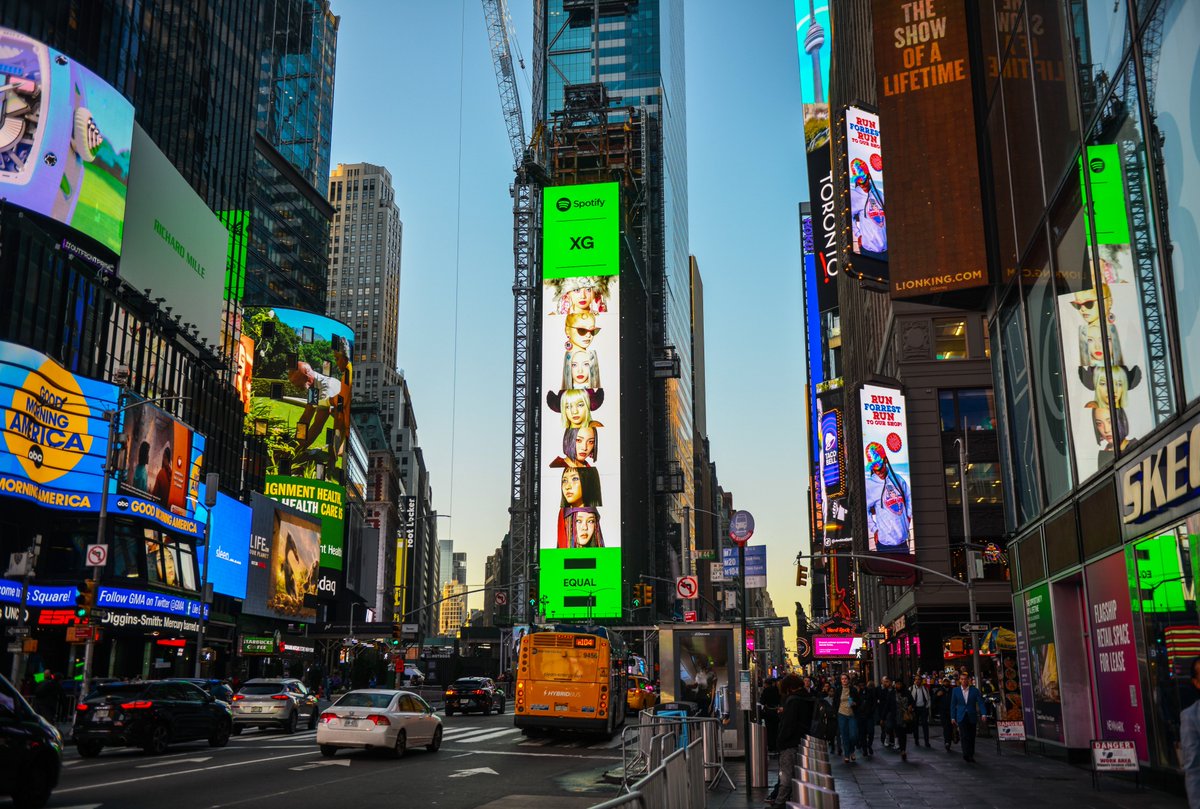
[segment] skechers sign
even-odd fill
[[[1138,456],[1121,470],[1117,477],[1122,507],[1122,522],[1127,538],[1141,537],[1155,525],[1173,522],[1191,510],[1190,502],[1200,495],[1200,418],[1195,418],[1184,428],[1176,431]]]
[[[0,402],[4,426],[4,440],[0,450],[0,494],[36,502],[48,507],[72,511],[90,512],[98,510],[103,464],[107,449],[107,425],[102,417],[104,410],[114,408],[119,394],[116,386],[74,375],[46,355],[15,343],[0,342]]]

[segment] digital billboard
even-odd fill
[[[319,315],[283,308],[247,308],[243,320],[243,334],[254,342],[252,392],[247,431],[265,436],[267,445],[267,474],[342,482],[343,459],[351,425],[354,333],[347,325]]]
[[[319,519],[253,492],[252,499],[252,516],[246,596],[242,611],[249,614],[310,622],[316,618],[316,609],[305,605],[309,596],[316,596],[320,570],[321,525]]]
[[[212,510],[209,532],[209,545],[206,552],[202,547],[197,550],[202,572],[206,560],[208,565],[207,581],[211,583],[215,592],[242,600],[246,597],[252,510],[249,506],[223,493],[218,493],[216,503]],[[201,501],[197,510],[197,518],[203,523],[207,517],[206,508]]]
[[[542,322],[540,541],[540,593],[543,613],[550,618],[618,618],[622,615],[621,518],[620,327],[618,257],[619,221],[619,191],[616,182],[548,188],[544,192],[546,216]]]
[[[547,280],[597,276],[615,276],[619,272],[619,187],[617,183],[597,183],[546,188],[543,195],[543,278]]]
[[[863,646],[864,640],[862,636],[837,635],[814,635],[812,638],[813,658],[848,658],[857,657]]]
[[[200,477],[204,462],[205,438],[158,407],[126,394],[120,428],[120,448],[114,460],[115,480],[110,483],[110,510],[149,521],[165,528],[198,537],[203,535],[203,525],[195,513],[199,499]]]
[[[151,289],[153,298],[162,298],[184,322],[194,324],[202,336],[218,347],[222,340],[223,304],[229,235],[221,222],[141,127],[135,126],[133,136],[134,149],[129,177],[130,194],[126,210],[119,275],[139,289]]]
[[[860,409],[862,432],[864,488],[868,549],[873,552],[910,555],[915,554],[911,485],[905,398],[899,390],[867,384],[862,386],[860,393]]]
[[[964,0],[928,4],[929,13],[922,20],[912,19],[914,5],[904,0],[878,0],[873,4],[874,46],[880,126],[887,134],[888,182],[891,198],[903,201],[889,209],[888,247],[891,297],[904,298],[984,286],[988,282],[970,61],[968,50],[969,33]]]
[[[816,267],[820,281],[818,288],[822,312],[836,307],[836,278],[839,272],[836,236],[838,228],[830,148],[829,98],[830,84],[830,60],[833,33],[829,3],[812,0],[795,0],[796,31],[799,55],[803,129],[803,140],[812,213],[811,232]]]
[[[134,108],[122,95],[84,66],[37,40],[10,29],[0,27],[0,71],[4,78],[3,116],[0,131],[0,196],[9,202],[54,219],[89,236],[113,252],[120,255],[134,123]]]
[[[267,475],[264,486],[264,494],[272,499],[319,519],[321,527],[320,559],[322,568],[341,571],[343,567],[344,512],[346,500],[346,490],[338,484],[296,477]]]
[[[52,508],[81,512],[98,511],[107,445],[107,426],[102,413],[116,408],[119,394],[116,386],[73,374],[42,353],[14,343],[0,342],[0,411],[3,417],[3,447],[0,453],[0,494],[30,500]]]
[[[846,493],[847,458],[846,453],[843,416],[844,393],[839,377],[822,386],[815,398],[816,418],[818,429],[818,441],[815,456],[817,470],[818,500],[820,504],[822,529],[821,544],[826,548],[851,541]]]
[[[878,114],[852,105],[846,109],[846,152],[851,222],[851,248],[854,253],[881,261],[886,261],[888,248],[884,198],[884,172]]]

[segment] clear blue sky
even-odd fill
[[[499,544],[508,526],[513,317],[512,276],[511,151],[506,137],[480,0],[333,0],[340,17],[332,163],[380,163],[391,171],[404,227],[399,356],[414,398],[419,440],[432,475],[435,508],[453,518],[439,521],[440,535],[468,554],[468,582],[482,582],[484,560]],[[797,205],[806,195],[793,0],[748,0],[733,7],[722,0],[687,0],[685,28],[691,251],[698,259],[705,290],[709,436],[720,482],[757,521],[754,544],[768,544],[769,587],[779,614],[791,615],[801,593],[794,585],[793,558],[807,532],[803,330]],[[510,0],[513,22],[528,68],[532,69],[532,0]],[[520,84],[526,111],[531,100],[527,82]]]

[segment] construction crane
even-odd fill
[[[509,599],[511,620],[515,623],[530,623],[538,611],[530,604],[532,591],[530,586],[537,569],[536,541],[537,437],[538,424],[537,387],[540,359],[536,338],[540,299],[538,295],[539,267],[535,247],[541,226],[537,202],[547,178],[540,156],[542,126],[535,111],[533,141],[527,141],[509,36],[506,0],[482,0],[492,57],[508,137],[513,154],[515,179],[510,191],[513,200],[514,310],[513,413],[510,517],[510,581],[514,586]],[[540,26],[535,18],[535,47]]]

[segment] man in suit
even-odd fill
[[[970,675],[963,671],[959,678],[959,685],[952,691],[950,703],[951,723],[959,729],[964,760],[974,764],[975,741],[978,724],[982,717],[986,715],[980,691],[972,685]]]

